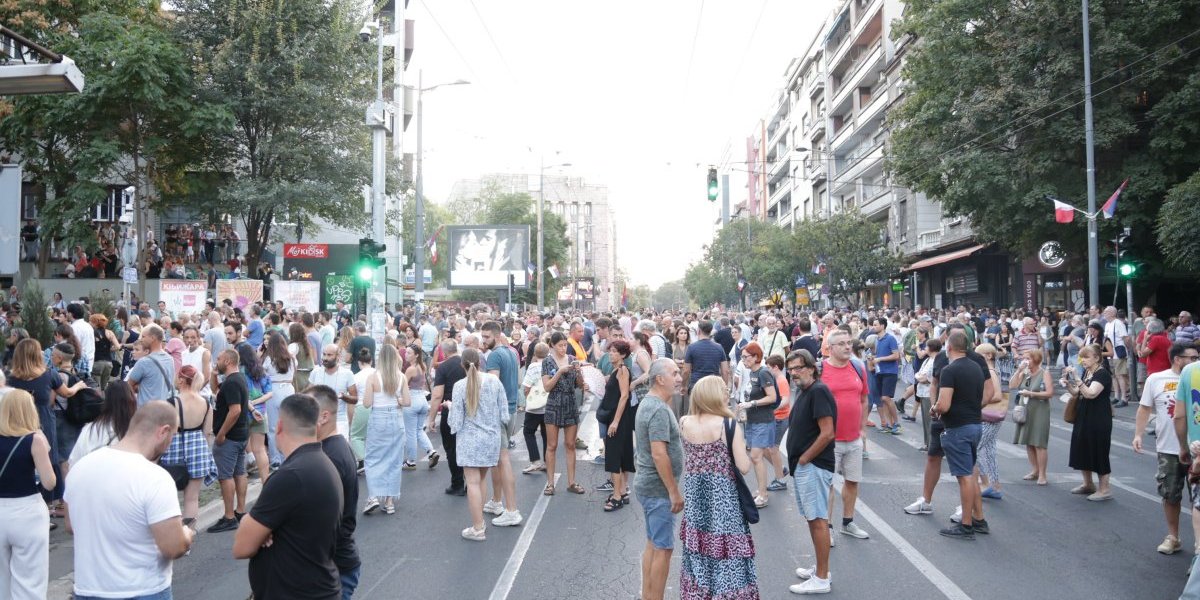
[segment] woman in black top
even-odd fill
[[[56,421],[52,407],[53,393],[68,399],[87,385],[80,381],[69,387],[62,382],[57,371],[47,366],[44,361],[41,347],[37,340],[31,338],[20,341],[15,349],[11,372],[7,382],[10,387],[28,392],[33,398],[41,431],[50,444],[50,455],[56,478],[61,479],[59,468],[60,458],[65,460],[68,456],[59,456],[60,451],[57,444]],[[60,481],[53,494],[53,500],[61,501],[63,488]]]
[[[46,598],[48,583],[48,548],[49,532],[53,527],[35,479],[35,473],[45,491],[53,490],[58,480],[52,464],[49,441],[39,429],[39,421],[32,397],[26,391],[14,390],[7,393],[0,406],[0,511],[4,516],[0,525],[0,543],[5,549],[5,559],[0,566],[0,580],[6,584],[9,598]]]
[[[1071,437],[1069,466],[1082,472],[1083,484],[1073,489],[1072,494],[1088,494],[1089,501],[1102,501],[1111,499],[1111,489],[1109,484],[1111,469],[1109,456],[1113,423],[1113,415],[1110,403],[1112,376],[1103,365],[1101,347],[1089,344],[1080,350],[1079,359],[1084,371],[1082,378],[1070,377],[1060,381],[1072,395],[1077,396],[1074,422]],[[1093,482],[1093,472],[1099,476],[1099,489]]]
[[[602,412],[608,419],[604,447],[605,471],[611,474],[613,491],[605,503],[604,510],[609,513],[629,503],[624,473],[634,473],[633,423],[635,411],[631,405],[631,375],[624,363],[631,351],[629,343],[623,340],[615,340],[610,344],[608,352],[615,371],[608,378],[598,417]]]
[[[113,349],[121,346],[112,330],[108,329],[109,320],[104,314],[95,313],[88,317],[94,331],[94,342],[95,348],[91,374],[98,383],[101,392],[106,389],[114,369],[114,358]]]

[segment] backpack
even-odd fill
[[[104,401],[103,395],[97,390],[91,387],[87,387],[80,390],[67,399],[67,407],[65,413],[68,422],[75,426],[80,427],[95,420],[100,414]]]

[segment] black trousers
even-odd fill
[[[441,408],[441,422],[439,430],[445,456],[451,475],[451,487],[458,488],[465,488],[464,471],[457,463],[456,442],[456,436],[452,433],[448,423],[448,407]]]
[[[543,453],[547,442],[547,437],[544,414],[532,414],[526,411],[522,428],[525,441],[527,448],[530,462],[536,462],[541,460],[542,452],[539,452],[536,433],[540,429]]]

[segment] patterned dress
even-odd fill
[[[545,409],[545,424],[561,427],[573,426],[579,424],[579,408],[575,401],[576,377],[563,375],[550,391]],[[560,369],[554,357],[549,355],[542,363],[542,377],[553,377]]]
[[[683,549],[680,590],[682,600],[702,599],[747,600],[760,598],[754,561],[755,551],[748,524],[743,518],[738,502],[733,471],[734,466],[724,439],[695,445],[685,440],[686,474],[683,479],[684,511],[680,533]]]

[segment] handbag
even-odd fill
[[[186,462],[181,464],[163,464],[161,457],[158,463],[171,477],[178,492],[184,490],[187,486],[191,478]],[[170,389],[170,396],[167,401],[176,406],[179,416],[179,424],[177,432],[182,432],[184,427],[184,418],[181,400],[178,396],[173,382],[167,376],[161,365],[154,358],[146,357],[159,370]]]
[[[735,423],[730,419],[724,419],[727,447],[730,457],[731,469],[734,475],[735,485],[737,490],[738,502],[744,519],[751,524],[759,523],[759,510],[755,504],[753,495],[748,486],[733,457],[732,446],[735,430]]]
[[[1011,416],[1012,421],[1017,424],[1025,424],[1027,420],[1027,407],[1025,398],[1015,397],[1013,409]]]
[[[1074,424],[1076,420],[1076,415],[1079,398],[1078,395],[1066,393],[1064,396],[1069,396],[1063,415],[1063,420],[1067,423]]]
[[[547,403],[549,394],[545,389],[539,377],[539,381],[534,385],[530,387],[530,390],[526,397],[525,406],[525,411],[538,410],[543,409]]]

